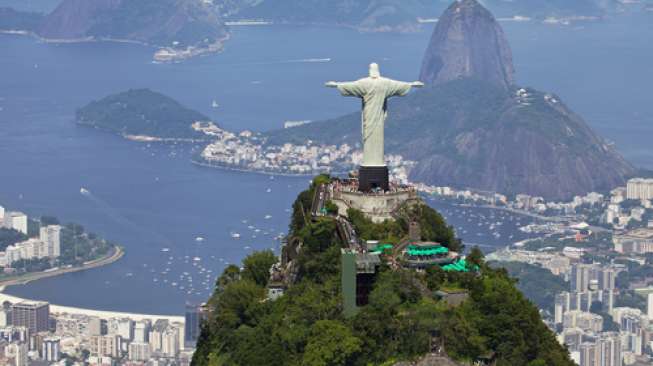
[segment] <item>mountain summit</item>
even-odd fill
[[[457,0],[440,17],[425,55],[419,79],[427,84],[436,85],[463,78],[474,78],[508,88],[514,84],[514,70],[511,50],[503,31],[493,15],[476,0]]]
[[[555,94],[515,85],[510,49],[502,30],[491,14],[475,0],[461,0],[452,4],[440,19],[425,56],[421,79],[427,84],[426,88],[399,100],[392,101],[386,125],[386,151],[416,162],[410,173],[411,180],[434,185],[467,188],[511,194],[525,193],[552,199],[566,199],[593,191],[606,191],[622,184],[637,171],[612,146],[599,136]],[[268,133],[268,143],[274,145],[290,142],[299,143],[311,140],[315,143],[355,145],[360,142],[360,113],[354,113],[336,119]]]

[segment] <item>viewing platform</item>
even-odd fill
[[[401,206],[406,203],[418,203],[418,197],[416,187],[395,184],[391,183],[387,191],[378,189],[367,192],[363,192],[359,191],[358,179],[348,179],[346,180],[336,180],[329,187],[331,200],[337,205],[340,213],[345,214],[350,207],[361,211],[375,223],[380,223],[386,220],[394,220],[393,213]]]

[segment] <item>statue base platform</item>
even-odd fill
[[[391,185],[389,190],[385,191],[360,192],[358,185],[358,180],[350,180],[340,181],[332,185],[327,191],[330,192],[329,199],[338,206],[338,214],[346,217],[348,208],[352,208],[360,211],[368,218],[376,223],[380,223],[386,220],[395,220],[394,215],[401,206],[408,204],[415,204],[419,203],[419,198],[414,187],[410,186],[403,186]]]
[[[388,191],[390,187],[389,186],[389,172],[387,166],[375,166],[371,167],[361,166],[359,169],[359,192],[370,192],[375,190]]]

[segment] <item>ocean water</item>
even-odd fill
[[[365,74],[368,62],[378,61],[384,74],[409,81],[417,77],[430,32],[403,35],[389,34],[364,34],[339,28],[274,26],[237,28],[223,53],[174,64],[152,64],[152,49],[137,45],[108,43],[46,44],[27,37],[0,35],[0,204],[33,215],[56,215],[64,221],[80,222],[89,230],[125,246],[127,254],[121,261],[103,268],[61,276],[7,289],[9,293],[66,305],[114,310],[178,314],[186,301],[201,302],[209,296],[214,280],[227,263],[237,263],[252,250],[279,247],[273,237],[286,231],[290,206],[297,193],[308,185],[308,178],[276,177],[203,168],[192,165],[188,160],[197,146],[135,143],[73,123],[75,109],[95,99],[130,88],[150,87],[204,113],[226,128],[264,130],[279,128],[284,121],[329,118],[358,109],[360,104],[323,87],[324,81],[353,79]],[[572,27],[555,27],[529,23],[504,23],[512,44],[520,83],[559,94],[600,133],[617,144],[626,157],[643,166],[653,167],[650,139],[653,134],[649,88],[653,78],[649,69],[653,52],[646,41],[653,38],[648,18],[618,19]],[[445,214],[466,242],[480,245],[487,250],[521,238],[517,228],[528,220],[438,203],[431,203]],[[489,229],[490,223],[503,222],[499,229]],[[79,194],[82,186],[90,191],[89,195]],[[241,233],[241,239],[230,238],[233,232]],[[214,99],[220,107],[210,107]]]

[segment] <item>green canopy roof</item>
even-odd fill
[[[443,266],[442,269],[445,271],[467,272],[469,272],[471,268],[475,271],[479,269],[478,266],[473,266],[473,267],[469,265],[468,264],[465,259],[460,259],[454,263]]]
[[[448,248],[439,245],[427,246],[423,246],[409,245],[407,249],[408,256],[430,256],[435,255],[448,254],[449,252]]]

